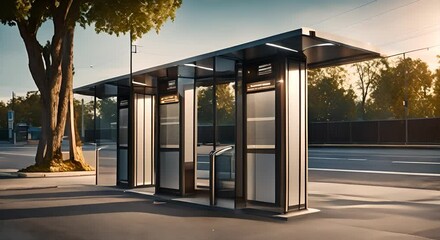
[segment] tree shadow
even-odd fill
[[[57,200],[68,199],[79,200],[77,205],[42,207],[7,209],[0,210],[0,220],[11,220],[33,218],[63,217],[96,214],[129,213],[140,213],[190,218],[199,217],[227,218],[252,220],[270,222],[279,222],[281,221],[266,216],[249,214],[245,211],[230,210],[214,208],[207,206],[201,206],[189,203],[177,203],[173,201],[158,199],[153,196],[142,195],[114,190],[104,190],[102,191],[80,191],[64,192],[42,193],[24,194],[0,196],[0,198],[13,200],[16,199],[34,201],[37,199],[53,199]],[[108,202],[105,197],[114,198],[119,198],[125,201],[116,200],[119,202]],[[89,203],[90,198],[101,199],[102,203]],[[38,206],[38,203],[30,203],[31,205]]]

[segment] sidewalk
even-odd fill
[[[197,207],[172,201],[156,202],[155,197],[129,193],[115,187],[104,187],[71,185],[79,181],[71,181],[69,185],[59,182],[58,188],[49,188],[29,190],[12,190],[0,191],[0,235],[6,239],[45,239],[49,236],[55,239],[138,239],[142,238],[157,239],[312,239],[440,239],[440,191],[327,183],[310,183],[309,206],[321,210],[317,213],[297,217],[287,221],[275,220],[270,218],[246,214],[241,211],[223,211]],[[55,178],[43,178],[39,180],[52,180]]]

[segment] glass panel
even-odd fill
[[[300,172],[301,176],[301,186],[300,204],[306,204],[307,198],[307,193],[306,189],[307,183],[307,175],[306,177],[308,167],[307,166],[307,162],[306,158],[308,142],[307,144],[307,88],[307,84],[306,67],[304,63],[300,63],[300,76],[301,88],[300,92],[301,98],[301,128],[301,158],[300,162],[301,168]]]
[[[154,96],[146,96],[145,101],[145,113],[146,111],[145,120],[145,153],[146,159],[144,184],[149,185],[154,184],[154,140],[154,102]]]
[[[247,200],[271,203],[275,203],[275,154],[263,154],[247,153]]]
[[[179,103],[173,103],[171,104],[166,104],[160,105],[160,148],[179,148]]]
[[[179,78],[179,90],[180,94],[183,98],[183,105],[184,113],[183,111],[184,125],[184,143],[183,141],[184,147],[184,162],[194,162],[194,131],[194,79],[189,79]]]
[[[179,152],[177,151],[162,151],[160,154],[160,187],[164,188],[173,189],[179,189]]]
[[[235,80],[232,78],[217,78],[216,93],[216,129],[217,127],[216,136],[216,149],[219,150],[227,146],[233,146],[233,148],[216,157],[215,168],[216,173],[215,186],[217,202],[218,205],[225,206],[234,207],[233,201],[220,201],[225,198],[232,199],[235,197],[235,116]],[[234,71],[225,67],[234,67],[236,64],[225,64],[231,61],[220,61],[221,57],[216,63],[217,64],[223,62],[224,64],[222,71]],[[222,205],[223,202],[228,202],[228,205]]]
[[[300,110],[300,78],[299,66],[297,62],[291,62],[289,65],[289,77],[287,83],[287,92],[286,96],[287,100],[287,111],[286,115],[287,119],[287,140],[288,154],[287,158],[288,162],[288,185],[289,187],[288,192],[289,206],[295,206],[299,204],[300,198],[299,190],[300,188],[299,178],[300,170],[300,158],[302,153],[300,144],[301,144],[299,136],[301,129],[300,123],[301,119]]]
[[[118,174],[118,182],[123,181],[128,181],[128,157],[127,159],[128,150],[126,149],[119,149],[118,164],[118,170],[117,168]]]
[[[128,147],[128,108],[123,108],[119,110],[119,146],[126,147]]]
[[[93,108],[96,107],[96,122],[90,124],[91,130],[96,127],[96,131],[94,136],[97,146],[100,150],[97,152],[99,160],[98,173],[98,185],[115,185],[117,181],[116,177],[117,159],[116,141],[117,139],[117,115],[118,111],[117,104],[117,100],[118,88],[112,85],[103,84],[98,86],[95,93],[97,96],[96,104],[90,102],[88,108],[87,105],[89,104],[85,104],[85,110],[90,112],[87,114],[93,115],[95,112]],[[89,139],[88,129],[84,129],[84,134],[86,139]],[[86,113],[84,117],[88,117]],[[94,152],[93,156],[95,156]]]
[[[135,132],[134,130],[135,138],[135,153],[136,181],[135,186],[151,184],[153,183],[152,175],[153,163],[153,151],[152,140],[154,136],[153,127],[152,125],[153,121],[153,96],[140,94],[135,94]]]
[[[135,186],[143,185],[144,173],[144,167],[145,157],[144,152],[145,148],[144,139],[145,135],[144,134],[145,128],[144,130],[145,124],[144,120],[145,114],[145,110],[144,95],[138,94],[134,94],[135,102],[135,108],[134,112],[135,116],[134,132],[135,136],[135,141],[134,146],[136,175],[135,182]]]
[[[271,149],[275,148],[275,91],[268,91],[264,92],[260,92],[249,94],[247,96],[247,142],[248,148],[262,148]]]
[[[196,183],[196,187],[209,187],[209,154],[213,149],[214,138],[213,129],[214,125],[213,104],[213,78],[208,78],[206,79],[198,79],[196,83],[196,92],[197,96],[196,105],[197,113],[196,111],[197,127],[197,160]]]
[[[216,157],[215,167],[216,175],[215,183],[216,185],[215,189],[217,198],[234,198],[235,194],[235,148],[232,149]]]

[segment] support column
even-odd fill
[[[286,115],[286,165],[286,199],[285,212],[296,210],[307,209],[307,171],[308,167],[307,154],[307,149],[308,145],[307,140],[307,87],[306,64],[295,59],[288,59],[287,64],[285,84],[286,104]]]

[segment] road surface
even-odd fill
[[[309,181],[363,184],[368,185],[387,186],[413,188],[430,189],[440,190],[440,149],[413,149],[407,148],[403,149],[393,148],[309,148]]]

